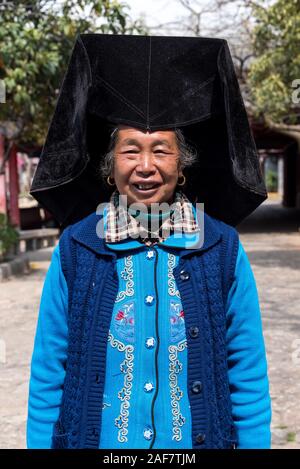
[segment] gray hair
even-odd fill
[[[175,134],[180,156],[181,169],[192,166],[197,160],[197,152],[195,148],[191,145],[187,143],[183,133],[181,129],[175,129]],[[99,168],[99,174],[103,179],[106,182],[107,177],[111,175],[113,169],[114,157],[114,152],[115,146],[117,141],[119,128],[115,127],[110,136],[110,139],[107,151],[103,158],[101,158],[101,162]]]

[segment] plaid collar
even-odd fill
[[[152,225],[145,227],[148,219],[143,217],[144,223],[137,219],[138,211],[129,213],[125,205],[121,202],[119,190],[115,190],[111,196],[107,208],[105,239],[106,243],[115,243],[130,237],[134,238],[148,246],[162,242],[173,232],[192,233],[200,231],[197,221],[194,216],[192,204],[182,191],[175,192],[173,203],[170,208],[170,211],[165,213],[159,225],[158,213],[154,215],[154,224],[152,218]]]

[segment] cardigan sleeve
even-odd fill
[[[53,426],[58,417],[59,413],[62,395],[62,390],[65,374],[65,367],[67,352],[67,317],[68,293],[66,281],[61,268],[58,243],[53,252],[50,265],[44,283],[40,303],[31,362],[28,401],[27,430],[27,447],[31,449],[40,448],[44,449],[51,448],[51,441]]]
[[[269,392],[268,369],[267,363],[258,293],[254,276],[248,257],[240,241],[233,282],[228,295],[226,308],[227,330],[228,373],[232,404],[232,413],[238,436],[237,449],[271,448],[271,434],[270,430],[271,416],[271,401]]]

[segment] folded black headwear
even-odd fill
[[[79,34],[75,42],[37,169],[34,176],[30,193],[64,226],[76,222],[96,209],[98,204],[109,200],[111,191],[100,178],[96,169],[107,148],[112,125],[123,124],[150,131],[182,128],[187,139],[198,150],[198,159],[195,165],[184,170],[187,182],[184,192],[192,202],[202,202],[207,213],[234,226],[245,218],[268,197],[260,168],[255,142],[252,135],[227,41],[219,38],[150,36],[95,34]]]

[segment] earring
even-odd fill
[[[108,175],[107,180],[108,185],[113,186],[115,185],[115,183],[111,183],[110,180],[110,175],[109,177]]]
[[[178,183],[177,181],[177,185],[182,186],[184,185],[186,181],[186,177],[183,175],[181,176],[185,179],[184,180],[182,183]]]

